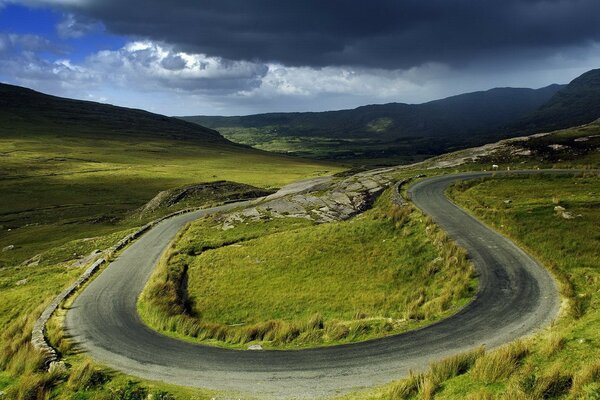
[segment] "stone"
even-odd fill
[[[562,212],[566,210],[564,207],[560,206],[555,206],[554,209],[554,211],[558,212]]]
[[[365,187],[368,190],[379,188],[380,184],[370,179],[366,179],[359,182],[363,185],[361,186]]]
[[[547,146],[553,150],[561,150],[569,147],[564,145],[558,144],[552,144]]]
[[[262,346],[259,344],[253,344],[255,345],[250,345],[248,348],[248,350],[258,351],[263,350]]]
[[[345,194],[341,192],[334,192],[331,194],[331,198],[336,202],[345,205],[351,205],[352,203],[348,196]]]
[[[13,245],[9,245],[5,247],[2,250],[2,252],[6,252],[14,249],[16,247]]]
[[[354,183],[347,186],[346,186],[345,190],[348,192],[354,192],[352,191],[360,192],[362,189],[363,191],[363,186],[359,183]]]
[[[565,211],[561,213],[562,218],[565,219],[573,219],[576,217],[570,212]]]
[[[62,361],[54,361],[50,363],[49,367],[48,372],[53,373],[66,373],[67,369],[66,364]]]
[[[20,286],[24,285],[29,281],[26,279],[22,279],[20,280],[15,283],[16,286]]]

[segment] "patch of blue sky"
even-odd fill
[[[57,27],[67,16],[61,12],[47,7],[29,7],[21,5],[8,4],[0,9],[0,34],[36,35],[49,41],[53,49],[42,49],[36,54],[50,61],[67,57],[71,61],[77,63],[82,61],[88,56],[101,50],[115,50],[124,46],[127,41],[126,37],[114,35],[106,31],[103,25],[99,23],[95,25],[95,29],[79,37],[61,37],[58,32]]]

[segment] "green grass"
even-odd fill
[[[597,294],[600,290],[600,274],[598,268],[600,249],[600,177],[595,172],[576,177],[541,176],[486,179],[466,182],[454,186],[450,192],[453,199],[493,227],[511,238],[542,262],[557,277],[564,300],[560,316],[551,327],[525,340],[517,341],[491,352],[481,353],[460,374],[436,373],[436,369],[448,370],[436,364],[422,374],[414,374],[402,380],[374,390],[346,395],[343,399],[516,399],[535,400],[549,398],[600,399],[600,302]],[[564,207],[578,218],[565,219],[553,209],[558,205]],[[503,200],[512,200],[508,205]]]
[[[173,211],[171,207],[140,215],[139,208],[161,191],[198,183],[225,180],[273,189],[295,180],[342,171],[340,166],[274,155],[233,145],[217,140],[206,140],[202,135],[195,139],[192,132],[185,138],[160,132],[148,133],[116,129],[115,132],[90,125],[40,123],[35,126],[26,119],[3,115],[0,124],[0,277],[0,332],[7,333],[0,337],[0,390],[9,393],[1,399],[39,398],[80,399],[112,399],[111,393],[127,383],[124,375],[111,372],[109,381],[93,390],[76,390],[68,388],[67,383],[71,369],[65,374],[54,375],[42,372],[38,363],[40,357],[29,345],[31,327],[45,305],[83,272],[83,267],[75,267],[73,261],[97,249],[107,249],[133,230],[150,220]],[[47,329],[49,337],[76,370],[81,361],[72,355],[60,325],[54,319]],[[183,201],[184,206],[202,206],[225,200],[238,192],[234,189]],[[212,398],[209,392],[168,387],[168,391],[177,394],[179,398]],[[135,385],[146,387],[151,394],[155,384],[143,381]]]
[[[98,236],[140,225],[145,221],[125,219],[129,214],[163,190],[196,183],[225,180],[269,188],[279,187],[287,183],[308,177],[338,172],[340,167],[299,159],[294,159],[217,143],[202,144],[198,142],[179,141],[153,138],[141,141],[129,137],[96,139],[71,133],[63,135],[1,135],[0,140],[0,190],[2,194],[0,205],[0,250],[11,245],[16,248],[0,253],[0,267],[14,265],[42,251],[75,239]]]
[[[145,290],[140,306],[141,314],[150,325],[160,330],[193,339],[223,346],[241,347],[258,343],[266,347],[291,348],[352,342],[401,332],[430,323],[454,312],[469,301],[475,290],[471,267],[462,251],[416,211],[391,205],[387,195],[376,203],[375,208],[351,220],[313,226],[307,221],[293,219],[243,223],[225,232],[219,232],[210,219],[195,223],[179,239]],[[187,282],[187,290],[180,290],[181,281]]]
[[[264,127],[260,128],[246,127],[221,127],[217,128],[222,135],[231,141],[274,153],[292,155],[314,159],[334,160],[357,166],[369,166],[407,164],[421,161],[440,152],[429,148],[435,146],[434,141],[417,137],[411,137],[391,143],[378,137],[376,130],[383,126],[378,122],[370,128],[374,137],[364,138],[343,137],[337,138],[320,136],[284,135],[277,132],[277,127]]]

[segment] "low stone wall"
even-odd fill
[[[34,325],[32,332],[31,342],[34,347],[35,348],[43,353],[46,360],[46,364],[48,365],[58,360],[58,352],[47,343],[45,335],[45,328],[48,321],[52,315],[63,301],[90,278],[106,260],[105,258],[100,258],[91,265],[79,278],[56,297],[45,309]]]
[[[406,184],[411,181],[425,176],[426,175],[420,174],[415,176],[402,179],[395,184],[391,195],[391,199],[393,203],[399,206],[404,206],[409,203],[403,197],[400,192],[401,188]]]
[[[43,353],[47,368],[54,362],[58,361],[59,356],[56,350],[47,342],[45,334],[46,329],[46,325],[51,317],[61,304],[92,276],[98,270],[100,266],[107,262],[115,253],[137,238],[157,224],[166,219],[171,217],[196,210],[197,209],[188,209],[178,211],[153,221],[143,226],[136,231],[126,236],[116,244],[106,251],[102,257],[94,262],[74,283],[69,286],[58,295],[53,300],[44,310],[34,325],[32,330],[31,341],[33,347]]]
[[[399,206],[405,206],[407,203],[400,193],[400,190],[402,186],[411,180],[411,178],[406,178],[399,181],[395,184],[391,194],[391,199],[393,203]]]

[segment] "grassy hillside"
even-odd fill
[[[99,236],[143,224],[143,220],[129,218],[134,211],[163,190],[197,183],[224,180],[271,188],[302,178],[339,171],[339,167],[308,161],[277,156],[232,144],[211,130],[181,121],[145,112],[98,104],[51,97],[25,89],[3,85],[0,100],[0,114],[7,116],[0,119],[0,248],[0,267],[15,265],[45,250],[72,240]]]
[[[70,99],[47,95],[26,88],[0,83],[0,132],[3,138],[8,135],[22,136],[37,133],[42,135],[88,137],[99,139],[114,139],[131,137],[138,140],[152,138],[183,140],[195,139],[200,143],[227,143],[216,131],[201,126],[190,124],[178,119],[143,111],[104,104]]]
[[[584,74],[574,80],[558,92],[545,104],[539,109],[521,121],[514,125],[514,128],[523,132],[546,132],[575,126],[589,123],[600,118],[600,69],[595,69]]]
[[[340,344],[393,334],[429,324],[456,311],[470,300],[475,292],[475,282],[470,264],[461,250],[417,211],[392,205],[388,195],[384,195],[371,211],[347,221],[316,225],[303,219],[249,221],[226,231],[219,229],[221,224],[210,218],[193,223],[161,263],[141,298],[140,309],[142,317],[153,327],[163,332],[189,340],[228,347],[245,348],[249,345],[259,344],[266,348],[293,348]],[[184,281],[186,290],[179,289]]]
[[[0,253],[4,264],[0,271],[0,388],[2,399],[112,400],[117,399],[180,399],[242,398],[236,394],[225,394],[171,386],[127,376],[90,362],[85,355],[71,349],[60,328],[61,311],[50,327],[48,336],[63,354],[68,369],[42,373],[40,359],[28,343],[32,324],[48,301],[83,271],[75,261],[95,249],[104,249],[115,243],[135,226],[144,222],[139,216],[140,207],[161,190],[220,179],[243,182],[260,187],[273,187],[305,176],[338,170],[334,166],[296,160],[232,147],[226,143],[193,146],[185,140],[174,141],[160,136],[142,140],[114,136],[121,130],[97,132],[108,137],[99,140],[78,134],[78,129],[93,129],[94,124],[54,131],[50,134],[37,124],[0,131],[0,189],[3,211],[2,248],[14,243],[15,247]],[[565,374],[559,374],[559,383],[573,375],[573,386],[593,394],[598,373],[593,364],[585,368],[587,357],[596,356],[597,342],[589,328],[596,328],[594,289],[597,283],[592,270],[575,274],[575,293],[581,296],[586,311],[579,320],[564,319],[557,338],[538,336],[539,346],[554,355],[547,359],[531,346],[525,353],[519,344],[502,353],[511,361],[527,368],[518,370],[519,381],[540,388],[557,373],[547,365],[565,361]],[[513,168],[521,166],[599,166],[597,143],[600,125],[596,124],[528,141],[530,156],[516,154],[523,148],[514,148],[457,166],[452,160],[469,158],[472,152],[459,152],[403,171],[399,176],[410,176],[422,172],[429,175],[459,170],[488,168],[492,160]],[[484,384],[463,374],[481,354],[477,352],[436,369],[436,380],[412,380],[422,387],[434,388],[438,395],[451,398],[489,398],[488,392],[508,387],[518,380],[512,376],[491,384]],[[596,204],[589,213],[584,202],[598,189],[590,189],[589,184],[553,182],[553,188],[566,190],[555,195],[568,211],[584,215],[585,219],[563,220],[567,223],[584,221],[589,232],[594,232],[591,223]],[[590,234],[569,239],[565,248],[575,263],[587,260],[594,236]],[[529,183],[517,187],[518,194],[540,195],[546,201],[551,194]],[[572,229],[556,231],[552,227],[549,247],[561,245]],[[309,229],[297,226],[297,239],[309,244],[313,242]],[[381,218],[379,232],[392,232],[394,228]],[[564,345],[574,356],[551,351]],[[571,194],[583,188],[581,204]],[[531,223],[526,212],[518,214],[524,224]],[[403,392],[402,385],[394,386],[395,399]],[[41,255],[22,266],[21,261],[36,254]],[[426,170],[437,165],[447,165],[446,169]],[[460,373],[458,377],[446,383],[434,385]],[[547,146],[554,144],[566,145],[558,150]],[[211,201],[200,194],[201,203]],[[376,223],[365,217],[365,225]],[[580,364],[583,369],[572,374]],[[583,244],[577,253],[578,240]],[[524,354],[530,354],[523,365]],[[509,370],[516,364],[507,363]],[[332,232],[343,237],[343,232]]]
[[[41,374],[41,357],[31,349],[29,339],[32,325],[45,305],[65,287],[76,279],[93,259],[92,252],[109,248],[134,229],[152,219],[182,207],[205,205],[279,187],[287,183],[308,177],[339,172],[341,167],[316,162],[274,155],[232,144],[212,130],[178,120],[142,111],[52,97],[14,86],[0,85],[0,333],[0,399],[145,399],[149,394],[158,399],[172,399],[165,389],[183,398],[213,398],[210,393],[199,390],[176,388],[150,382],[140,383],[133,378],[91,364],[82,356],[71,353],[65,360],[73,368]],[[48,331],[58,348],[65,353],[68,348],[57,327]],[[165,189],[165,203],[158,201],[144,212],[141,207]],[[221,180],[229,181],[200,186],[196,184]],[[180,198],[183,191],[190,196]]]
[[[421,160],[429,156],[447,152],[452,149],[468,147],[508,137],[510,133],[501,129],[509,122],[518,120],[547,102],[560,88],[558,84],[537,90],[527,89],[499,88],[483,92],[470,93],[417,105],[395,103],[365,106],[350,110],[310,113],[281,113],[263,114],[235,117],[183,117],[183,119],[215,128],[230,140],[267,150],[328,159],[358,159],[362,162],[369,158],[371,163],[384,162],[389,158],[405,163]]]
[[[600,178],[596,172],[578,177],[539,177],[484,180],[460,185],[452,191],[454,199],[490,225],[513,239],[539,259],[559,280],[562,294],[565,299],[560,317],[553,326],[525,343],[523,355],[512,365],[506,365],[510,360],[481,360],[468,375],[453,379],[443,385],[438,398],[458,398],[470,393],[509,399],[519,398],[530,399],[569,397],[587,399],[600,398],[600,304],[598,294],[600,287],[600,272],[598,268],[600,249]],[[490,368],[505,368],[504,372],[494,375],[485,371],[483,364],[493,362],[499,365]],[[511,204],[504,203],[507,198]]]

